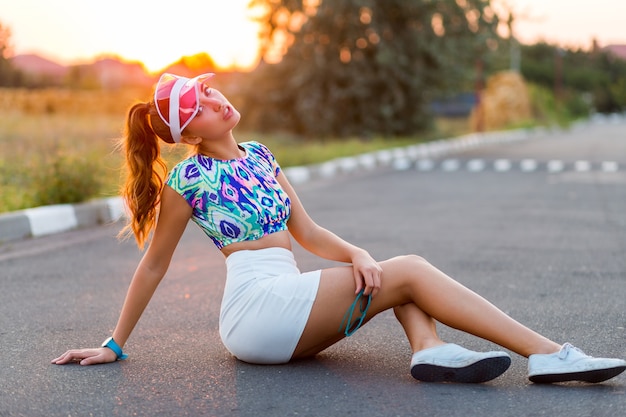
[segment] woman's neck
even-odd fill
[[[245,151],[241,148],[239,146],[236,140],[231,136],[230,138],[223,140],[203,140],[197,147],[197,152],[215,159],[226,160],[236,159],[245,156]]]

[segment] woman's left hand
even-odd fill
[[[356,287],[355,295],[364,289],[364,295],[370,295],[375,296],[380,288],[381,284],[382,268],[367,252],[363,250],[356,255],[352,259],[353,270]]]
[[[77,363],[81,365],[90,365],[104,363],[108,363],[117,361],[117,354],[107,347],[101,347],[101,348],[69,350],[59,357],[52,360],[51,363],[54,364],[61,365],[69,363]]]

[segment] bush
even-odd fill
[[[534,119],[540,124],[549,125],[555,124],[562,126],[566,126],[574,120],[586,117],[590,114],[590,106],[583,94],[572,92],[565,93],[560,101],[556,99],[552,90],[535,84],[530,84],[530,93]]]
[[[33,200],[34,206],[56,204],[65,204],[81,202],[98,195],[102,185],[102,171],[98,164],[92,162],[98,158],[90,158],[79,155],[62,153],[54,156],[48,163],[43,164],[32,178],[32,186],[34,193]]]

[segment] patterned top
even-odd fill
[[[184,198],[193,209],[192,220],[211,238],[218,249],[236,242],[255,240],[274,232],[287,230],[287,224],[291,211],[290,199],[276,180],[280,167],[274,156],[266,146],[257,142],[246,142],[238,145],[247,153],[244,157],[230,160],[217,160],[201,154],[191,156],[177,164],[168,175],[166,183]]]

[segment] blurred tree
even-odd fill
[[[597,88],[598,93],[594,98],[594,104],[597,110],[605,113],[616,112],[622,112],[626,110],[626,60],[617,57],[607,52],[596,54],[595,58],[598,71],[603,72],[608,80]],[[599,99],[601,94],[604,100]]]
[[[245,120],[249,127],[265,131],[282,129],[308,136],[368,136],[373,134],[394,135],[410,134],[429,126],[429,103],[434,95],[452,89],[472,89],[475,61],[489,50],[497,47],[499,38],[496,33],[498,18],[486,0],[251,0],[251,9],[263,24],[262,43],[263,61],[251,76],[244,103]]]
[[[546,43],[539,43],[532,45],[526,45],[521,48],[523,57],[521,69],[523,76],[530,82],[555,90],[560,99],[565,100],[565,105],[573,105],[578,107],[582,96],[591,96],[593,109],[600,112],[616,112],[626,110],[626,92],[623,88],[626,84],[626,61],[615,57],[604,51],[586,51],[560,48]]]
[[[10,40],[11,36],[10,28],[3,26],[0,21],[0,87],[13,87],[20,81],[21,75],[18,71],[14,69],[9,59],[12,52]]]
[[[624,67],[625,72],[623,76],[616,80],[610,87],[611,96],[612,96],[618,108],[623,111],[626,107],[626,64],[625,62]]]

